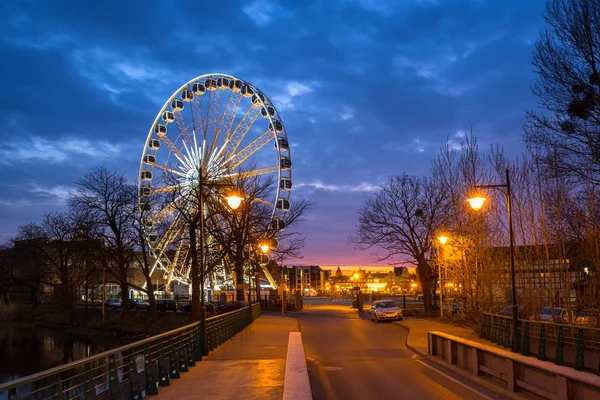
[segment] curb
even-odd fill
[[[283,400],[312,400],[312,393],[309,380],[301,332],[290,332],[289,337],[285,374]]]
[[[414,347],[408,344],[408,340],[410,333],[410,328],[406,326],[401,323],[399,323],[400,326],[407,331],[407,334],[405,340],[405,345],[408,349],[422,357],[426,357],[426,354],[423,353],[419,350],[418,350]]]

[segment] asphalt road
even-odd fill
[[[484,399],[498,398],[481,388],[481,394],[466,386],[472,385],[451,374],[446,375],[405,347],[405,342],[407,331],[396,322],[372,323],[365,312],[359,317],[358,312],[346,305],[329,305],[306,306],[304,312],[297,315],[303,338],[310,381],[314,399],[337,399],[341,400],[354,399]]]

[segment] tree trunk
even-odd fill
[[[123,315],[129,314],[128,313],[130,309],[129,295],[128,290],[129,292],[129,287],[128,283],[126,283],[122,282],[120,285],[121,289],[122,307],[123,311]]]
[[[192,322],[199,321],[200,319],[200,281],[199,260],[197,248],[196,227],[196,223],[192,222],[189,225],[190,248],[191,256],[191,265],[190,274],[192,278],[192,307],[191,318]]]
[[[431,311],[431,296],[430,298],[431,291],[430,286],[431,272],[431,268],[426,259],[424,254],[422,254],[417,257],[418,264],[416,269],[423,291],[424,310],[427,312]]]
[[[242,301],[245,299],[244,286],[244,259],[238,259],[235,264],[236,286],[236,300]]]
[[[149,312],[152,319],[155,317],[156,313],[156,301],[153,288],[152,285],[152,280],[149,271],[145,268],[144,267],[143,273],[146,280],[146,285],[147,289],[146,294],[148,295],[150,307],[149,305]]]

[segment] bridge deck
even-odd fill
[[[224,345],[212,352],[187,373],[183,373],[181,379],[172,381],[172,386],[161,389],[156,399],[223,399],[227,398],[268,399],[282,398],[284,383],[289,333],[299,331],[297,319],[274,314],[264,314]]]

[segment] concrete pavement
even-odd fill
[[[160,388],[159,393],[155,398],[162,399],[258,399],[283,399],[286,362],[290,332],[299,332],[297,319],[291,317],[271,314],[264,314],[228,342],[207,356],[187,373],[182,373],[181,379],[173,380],[170,387]]]

